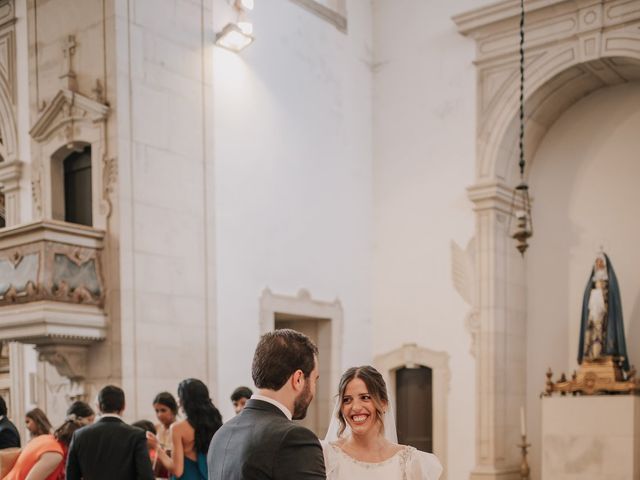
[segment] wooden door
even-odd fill
[[[416,368],[402,368],[396,371],[396,403],[398,440],[400,444],[410,445],[422,451],[433,452],[433,406],[432,369],[422,366]]]

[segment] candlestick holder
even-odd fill
[[[527,443],[527,438],[525,433],[522,436],[521,444],[517,445],[521,450],[522,459],[520,469],[520,475],[522,480],[529,480],[530,476],[530,468],[528,464],[528,450],[531,445],[530,443]]]

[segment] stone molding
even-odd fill
[[[19,187],[23,168],[23,162],[16,160],[0,162],[0,189],[5,197],[5,208],[6,214],[5,219],[7,227],[20,223],[20,200]]]
[[[511,447],[518,441],[518,407],[525,403],[526,353],[526,291],[524,266],[508,236],[508,223],[513,187],[518,182],[519,48],[520,0],[505,0],[453,17],[460,33],[472,37],[476,43],[477,88],[476,183],[467,190],[476,214],[476,282],[479,322],[476,375],[477,394],[476,463],[471,479],[519,479],[517,450]],[[526,0],[525,5],[525,155],[528,171],[536,166],[533,160],[538,146],[555,120],[572,105],[590,92],[605,86],[640,79],[640,2],[624,0]]]
[[[413,368],[424,365],[432,370],[433,386],[433,437],[434,452],[445,467],[441,479],[446,480],[447,464],[448,460],[447,453],[448,410],[447,408],[451,374],[449,366],[449,353],[435,351],[413,344],[405,344],[401,347],[388,353],[375,356],[374,363],[385,379],[390,399],[395,407],[396,378],[395,371],[401,368]]]
[[[526,62],[525,97],[527,156],[532,158],[540,142],[550,125],[573,103],[591,91],[604,86],[640,78],[640,29],[633,26],[640,23],[640,10],[635,3],[624,0],[527,0],[525,58]],[[511,183],[516,174],[512,159],[516,152],[517,117],[519,90],[519,1],[507,0],[453,18],[462,34],[470,36],[476,40],[476,64],[478,68],[478,110],[477,179],[493,180],[494,176]]]
[[[37,142],[43,142],[55,133],[62,133],[67,144],[76,141],[74,123],[83,122],[94,124],[105,121],[109,113],[109,107],[68,89],[61,89],[42,113],[30,131],[31,137]]]
[[[514,189],[510,187],[501,181],[498,180],[494,181],[489,181],[481,182],[467,188],[468,198],[473,202],[475,211],[492,210],[496,210],[507,215],[510,213]]]
[[[88,145],[91,145],[93,225],[98,228],[105,229],[112,210],[112,197],[117,179],[117,167],[115,159],[107,157],[106,122],[110,113],[109,107],[77,92],[62,88],[42,112],[30,131],[34,144],[34,162],[32,170],[32,188],[34,215],[37,219],[52,219],[59,215],[56,205],[61,203],[59,188],[54,188],[54,183],[60,182],[59,162],[72,151],[81,149]]]
[[[87,376],[88,350],[88,346],[68,345],[37,345],[36,349],[39,361],[45,361],[54,366],[60,375],[67,378],[76,383],[82,382]]]
[[[346,5],[345,0],[338,0],[339,9],[334,9],[326,6],[315,0],[290,0],[294,3],[299,5],[315,15],[331,24],[338,30],[344,33],[347,33],[348,23],[346,16]]]
[[[105,301],[105,287],[102,271],[102,256],[104,232],[81,226],[59,222],[37,222],[1,230],[0,235],[0,265],[5,276],[0,283],[0,306],[33,302],[44,300],[103,306]]]
[[[326,412],[327,418],[323,418],[319,423],[326,421],[327,425],[332,411],[334,400],[332,388],[337,388],[342,371],[343,319],[343,309],[341,303],[338,299],[331,301],[324,301],[313,299],[309,291],[300,288],[297,295],[291,296],[274,294],[269,288],[265,288],[260,297],[260,333],[263,334],[274,330],[276,314],[282,314],[296,317],[302,320],[306,318],[313,320],[323,319],[328,321],[330,330],[327,334],[330,338],[330,358],[327,379],[323,372],[323,380],[316,395],[320,398],[326,397],[326,404],[320,407],[319,412]]]
[[[45,301],[40,301],[19,305],[3,306],[0,310],[0,318],[2,325],[0,336],[0,341],[18,341],[37,345],[48,344],[86,345],[105,339],[107,322],[104,312],[98,306]]]
[[[291,296],[274,294],[269,288],[265,288],[260,297],[260,330],[261,334],[274,330],[275,318],[275,313],[285,313],[302,317],[329,319],[334,323],[336,334],[341,334],[342,330],[342,322],[343,314],[341,302],[337,299],[332,302],[314,300],[309,292],[305,289],[299,289],[297,296]],[[341,346],[341,337],[336,337],[339,341]]]
[[[0,162],[16,160],[18,153],[18,145],[16,111],[16,65],[15,8],[13,0],[0,0],[0,134],[2,141],[0,145]]]

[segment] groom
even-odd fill
[[[252,364],[252,376],[259,393],[252,396],[241,413],[223,425],[215,434],[210,445],[207,461],[209,480],[326,480],[322,449],[316,436],[309,430],[291,421],[304,418],[308,407],[315,393],[318,376],[317,358],[318,350],[307,336],[289,329],[281,329],[263,335],[257,345]]]

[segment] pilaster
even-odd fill
[[[9,162],[0,162],[0,189],[5,197],[5,208],[6,214],[5,221],[7,227],[20,223],[20,198],[19,183],[21,178],[22,168],[22,161],[14,160]]]
[[[477,395],[477,421],[476,466],[471,475],[471,479],[497,479],[514,480],[519,479],[519,460],[516,445],[518,432],[517,413],[524,400],[526,369],[524,360],[526,346],[524,334],[525,328],[525,315],[510,306],[510,298],[523,284],[523,270],[514,262],[513,253],[515,249],[510,243],[508,233],[511,189],[499,182],[487,182],[471,187],[468,192],[476,211],[477,271],[479,326],[476,375]]]

